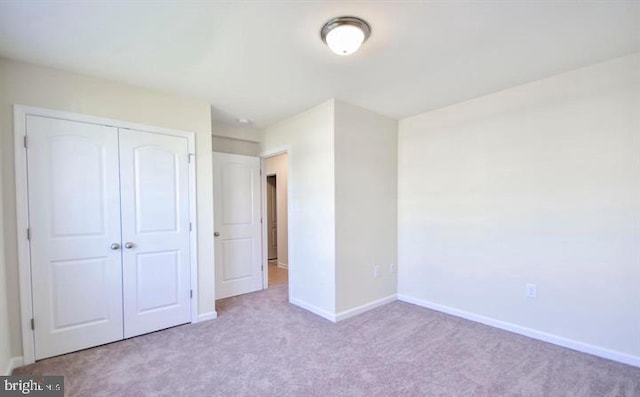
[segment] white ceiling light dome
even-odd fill
[[[357,51],[363,43],[367,40],[371,33],[371,29],[368,23],[360,18],[349,16],[340,16],[332,19],[325,23],[321,30],[321,38],[333,52],[339,55],[349,55]]]

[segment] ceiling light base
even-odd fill
[[[321,38],[325,44],[327,44],[332,51],[339,55],[349,55],[358,50],[361,45],[368,39],[371,33],[370,25],[362,19],[351,16],[342,16],[331,19],[324,24],[320,32]]]

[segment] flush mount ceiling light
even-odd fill
[[[332,19],[325,23],[321,30],[321,38],[333,52],[339,55],[349,55],[357,51],[362,44],[367,40],[371,33],[371,29],[368,23],[360,18],[349,16],[340,16]]]

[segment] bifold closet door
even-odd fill
[[[121,182],[124,302],[124,338],[190,322],[190,270],[188,144],[187,138],[120,129],[120,174]]]
[[[28,141],[27,162],[29,201],[31,267],[36,360],[122,339],[123,335],[121,243],[120,226],[120,193],[118,155],[118,130],[112,127],[29,115],[25,121]]]

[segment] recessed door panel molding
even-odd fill
[[[108,271],[108,261],[106,257],[96,258],[79,259],[70,261],[55,261],[50,264],[52,277],[51,282],[53,290],[52,296],[53,316],[52,332],[59,332],[72,327],[79,327],[95,323],[108,321],[110,317],[108,303],[105,298],[109,295],[109,284],[106,276]]]
[[[40,359],[122,339],[122,271],[120,251],[110,249],[111,244],[120,242],[120,208],[118,150],[118,130],[112,127],[34,116],[26,116],[26,134],[28,142],[27,167],[28,172],[33,316],[37,325],[35,329],[35,358]]]
[[[178,154],[158,146],[143,146],[133,149],[134,159],[135,193],[136,207],[136,233],[144,233],[165,232],[170,231],[179,232],[179,215],[177,205],[179,201],[178,196],[179,192],[178,188],[180,175],[179,159]]]
[[[254,217],[254,204],[252,200],[256,193],[254,179],[255,178],[253,164],[247,164],[243,161],[233,161],[222,165],[221,175],[222,179],[220,194],[222,210],[222,224],[227,225],[250,225]]]
[[[233,282],[252,277],[253,272],[252,267],[253,239],[249,238],[243,238],[241,239],[225,239],[222,245],[223,249],[222,258],[223,273],[222,283]]]
[[[52,197],[64,197],[64,200],[54,200],[50,201],[52,218],[51,225],[52,229],[51,233],[52,237],[66,237],[98,235],[105,235],[105,204],[104,199],[105,167],[105,147],[86,137],[75,135],[55,135],[47,138],[48,166],[47,171],[50,182]]]
[[[190,322],[197,317],[195,271],[197,264],[194,254],[196,233],[191,227],[195,214],[195,165],[190,162],[195,142],[193,133],[141,126],[93,117],[16,105],[14,113],[16,146],[16,184],[21,320],[25,365],[40,359],[67,353]]]
[[[214,152],[213,157],[214,209],[215,235],[216,298],[219,299],[262,289],[262,266],[260,260],[261,234],[260,227],[260,159],[256,157]]]
[[[181,273],[180,252],[175,250],[160,252],[152,252],[136,255],[136,281],[138,297],[137,315],[145,312],[164,309],[180,305],[180,289]]]
[[[191,317],[190,308],[190,242],[189,219],[188,140],[183,137],[164,135],[128,129],[120,131],[120,170],[122,205],[124,327],[124,337],[130,337],[172,326],[189,322]]]

